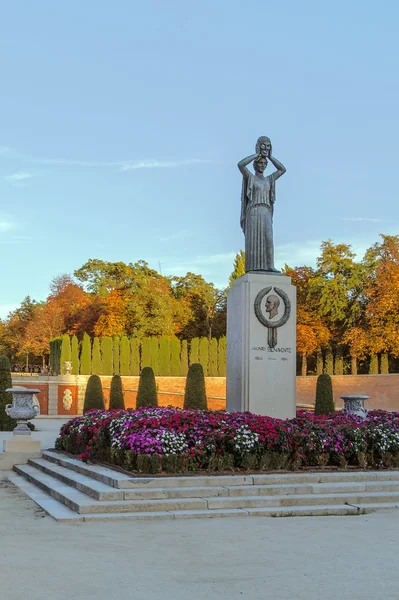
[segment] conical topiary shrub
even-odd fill
[[[137,392],[136,408],[148,406],[157,406],[158,402],[156,386],[154,372],[151,367],[144,367],[140,375],[138,393]]]
[[[109,410],[118,409],[125,409],[124,400],[124,396],[121,377],[118,375],[114,375],[111,380],[110,399]]]
[[[12,397],[11,393],[4,391],[7,389],[12,387],[12,382],[9,359],[5,356],[0,356],[0,430],[7,431],[12,431],[17,425],[16,421],[7,415],[5,411],[5,406],[8,404],[12,404]]]
[[[190,365],[187,376],[184,400],[184,409],[207,410],[207,401],[205,385],[204,371],[202,365],[198,363]]]
[[[318,376],[316,388],[315,411],[315,415],[328,415],[334,412],[335,408],[333,398],[332,381],[330,375],[325,373]]]
[[[85,393],[84,406],[83,412],[94,409],[105,410],[103,393],[101,381],[100,377],[97,375],[91,375],[88,381]]]

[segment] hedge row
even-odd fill
[[[226,338],[195,338],[190,341],[180,340],[176,337],[146,337],[141,340],[124,336],[104,337],[91,339],[86,333],[80,343],[76,336],[65,335],[50,342],[50,368],[56,374],[64,373],[64,363],[68,361],[72,362],[72,374],[93,375],[107,375],[138,376],[144,367],[151,367],[156,376],[165,376],[186,377],[189,365],[197,363],[202,365],[205,376],[216,377],[226,377]]]

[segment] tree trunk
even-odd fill
[[[320,348],[317,352],[316,361],[317,375],[319,375],[323,373],[323,355],[321,350]]]
[[[301,375],[303,376],[307,376],[307,354],[303,352],[301,356],[302,360],[301,367]]]
[[[357,375],[357,359],[355,356],[351,356],[351,374],[353,375]]]
[[[343,355],[342,348],[338,346],[336,352],[336,354],[334,364],[334,374],[337,375],[343,375]]]
[[[389,372],[389,358],[388,353],[382,353],[381,356],[381,364],[380,362],[381,368],[381,374],[388,374]]]

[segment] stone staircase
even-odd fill
[[[399,508],[399,471],[365,471],[353,472],[257,474],[251,475],[159,477],[130,477],[117,471],[99,466],[88,465],[80,461],[55,452],[45,451],[40,458],[33,458],[25,465],[14,466],[15,474],[8,479],[33,500],[52,517],[60,521],[76,521],[134,519],[169,519],[240,516],[299,516],[363,514],[379,510]]]

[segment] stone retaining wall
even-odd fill
[[[41,392],[38,396],[42,414],[57,415],[69,415],[80,414],[83,408],[84,394],[88,376],[68,376],[52,377],[31,375],[33,376],[13,376],[13,384],[39,388]],[[381,375],[333,376],[334,401],[337,407],[342,407],[341,394],[364,394],[370,396],[370,400],[365,403],[367,408],[399,411],[399,374]],[[164,406],[170,405],[182,407],[184,398],[185,378],[179,377],[156,377],[159,405]],[[225,377],[206,378],[206,388],[208,399],[208,407],[213,410],[225,409],[226,383]],[[297,377],[297,407],[313,406],[314,402],[316,383],[317,377]],[[138,386],[138,377],[123,377],[123,383],[125,395],[125,404],[127,408],[134,408]],[[106,404],[108,406],[111,377],[101,376]],[[65,390],[70,390],[72,395],[72,404],[69,410],[64,407],[63,399]]]

